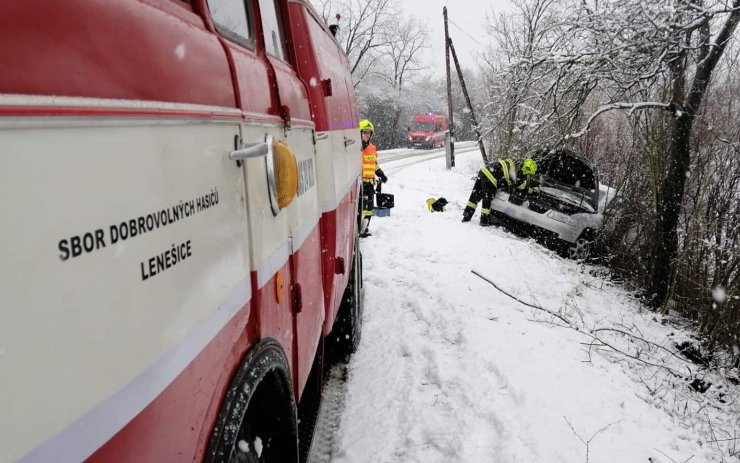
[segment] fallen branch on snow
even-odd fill
[[[579,331],[570,321],[561,315],[555,312],[549,310],[540,306],[529,303],[518,298],[509,293],[498,286],[491,280],[476,271],[471,269],[471,272],[477,276],[490,284],[495,288],[504,294],[520,303],[529,307],[544,311],[566,323],[569,327]]]
[[[624,420],[619,420],[611,423],[603,427],[591,435],[591,437],[586,440],[578,433],[568,419],[564,416],[563,418],[570,427],[572,431],[581,442],[585,445],[586,449],[586,463],[589,463],[589,458],[590,446],[591,442],[597,435],[606,430],[613,425],[619,423]]]
[[[560,320],[565,323],[565,327],[584,334],[592,339],[591,346],[595,342],[616,352],[627,357],[640,362],[646,365],[666,370],[677,377],[686,378],[686,376],[677,370],[668,366],[651,362],[624,351],[597,336],[594,332],[605,331],[613,331],[624,335],[629,339],[638,340],[646,344],[655,346],[667,352],[673,356],[689,364],[689,362],[670,350],[656,343],[652,342],[623,330],[608,328],[597,328],[593,330],[582,329],[563,316],[553,311],[536,304],[521,300],[503,289],[490,279],[473,269],[470,269],[472,273],[490,284],[499,291],[514,300],[524,305],[544,312]],[[688,372],[692,374],[690,367]]]

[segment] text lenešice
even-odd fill
[[[58,246],[60,260],[65,261],[102,249],[109,245],[113,245],[158,229],[190,217],[197,213],[217,205],[219,201],[217,188],[215,187],[206,194],[187,201],[181,201],[177,204],[158,211],[127,220],[88,232],[60,240]],[[180,243],[173,243],[170,248],[140,263],[142,281],[145,280],[189,258],[192,254],[191,240]]]

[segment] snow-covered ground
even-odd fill
[[[740,451],[739,390],[718,373],[708,373],[674,353],[676,343],[690,337],[654,313],[643,309],[629,292],[606,278],[604,269],[565,260],[532,241],[496,228],[478,227],[478,212],[471,223],[459,221],[481,159],[477,150],[464,152],[458,147],[457,167],[446,171],[444,158],[431,153],[407,159],[398,159],[403,150],[380,152],[380,164],[390,179],[383,190],[396,195],[391,217],[373,217],[370,237],[362,240],[365,286],[364,328],[360,347],[349,363],[340,424],[329,459],[334,463],[448,462],[693,462],[740,461],[732,452]],[[442,196],[450,201],[444,213],[429,213],[425,199]],[[472,272],[479,273],[516,298],[556,313],[558,317],[512,299]],[[693,391],[688,384],[697,377],[713,384],[704,394]]]

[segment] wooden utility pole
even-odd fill
[[[449,39],[449,49],[452,53],[457,72],[466,102],[471,113],[480,150],[484,164],[488,163],[487,157],[480,131],[479,124],[467,90],[459,62],[451,39]],[[449,83],[448,85],[448,95],[449,93]]]
[[[447,161],[447,169],[451,168],[455,166],[454,147],[454,143],[455,139],[454,134],[454,128],[453,107],[451,93],[451,83],[450,60],[450,46],[451,42],[449,38],[448,29],[447,9],[445,5],[443,10],[445,37],[446,63],[447,89],[448,113],[450,146]]]

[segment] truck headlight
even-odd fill
[[[426,139],[426,141],[430,141],[431,140],[431,136],[427,136]]]

